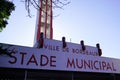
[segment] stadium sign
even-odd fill
[[[61,48],[60,43],[61,42],[58,42],[59,44],[54,44],[49,42],[47,43],[46,41],[46,45],[45,43],[44,48],[37,49],[37,48],[26,47],[13,45],[3,44],[1,44],[2,49],[4,50],[3,53],[0,53],[0,67],[3,68],[15,68],[32,69],[49,70],[54,70],[71,71],[89,72],[96,72],[113,73],[120,73],[120,69],[119,67],[120,61],[119,59],[105,58],[106,57],[92,56],[84,55],[76,53],[73,53],[71,49],[77,49],[78,47],[75,43],[74,47],[71,47],[64,49]],[[68,46],[72,45],[70,44],[70,42]],[[7,50],[5,53],[5,49]],[[54,42],[56,43],[58,41]],[[6,54],[8,55],[3,55]]]

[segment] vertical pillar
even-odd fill
[[[35,35],[35,42],[33,43],[36,43],[40,38],[40,33],[42,32],[44,34],[44,38],[54,39],[53,38],[53,34],[52,21],[52,0],[40,0],[39,4],[40,2],[39,6],[40,4],[40,9],[39,9],[37,17],[38,19],[37,20],[37,24],[35,30],[36,30]]]

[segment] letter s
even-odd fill
[[[10,54],[13,56],[11,56],[11,60],[7,61],[11,64],[15,64],[17,61],[17,59],[15,55],[12,54],[16,54],[14,52]]]

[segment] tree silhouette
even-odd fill
[[[3,29],[4,28],[5,28],[8,23],[7,20],[8,20],[10,15],[11,15],[11,13],[15,8],[14,4],[11,2],[7,0],[0,0],[0,33]]]

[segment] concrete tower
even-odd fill
[[[35,34],[35,44],[40,38],[40,34],[42,31],[44,38],[47,38],[52,39],[53,38],[53,34],[52,21],[52,0],[40,0],[39,4],[40,2],[39,6],[40,4],[40,8],[38,12],[37,18],[37,22]]]

